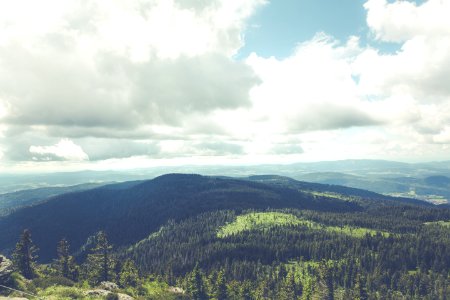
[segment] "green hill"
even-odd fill
[[[323,298],[324,293],[332,294],[337,299],[352,299],[364,297],[365,293],[374,299],[393,299],[393,295],[406,299],[440,299],[448,295],[450,260],[450,237],[447,225],[450,219],[450,210],[413,199],[390,197],[367,191],[334,185],[301,182],[285,177],[267,175],[244,178],[210,177],[197,175],[169,174],[152,180],[119,183],[84,191],[58,195],[38,204],[20,209],[0,219],[0,252],[10,253],[24,228],[31,229],[33,241],[39,249],[39,261],[47,264],[36,266],[36,276],[30,281],[20,281],[14,285],[42,297],[79,297],[99,285],[99,266],[108,266],[108,278],[121,286],[109,297],[119,293],[131,294],[137,299],[250,299],[308,299]],[[62,269],[56,259],[56,246],[63,236],[71,245],[71,251],[76,257],[68,277],[61,278]],[[106,264],[97,264],[94,256],[100,244],[99,231],[104,231],[110,244],[104,247],[110,255]]]
[[[136,242],[156,230],[170,219],[181,220],[206,212],[228,209],[239,211],[250,209],[270,209],[292,208],[339,212],[353,212],[375,207],[407,203],[427,205],[425,202],[389,197],[366,191],[336,186],[315,184],[296,181],[286,177],[270,176],[260,176],[243,179],[208,177],[197,175],[170,174],[147,181],[139,181],[108,185],[89,190],[59,195],[37,205],[20,209],[0,219],[0,251],[8,252],[12,250],[19,234],[24,228],[32,228],[34,237],[43,249],[51,249],[63,236],[71,240],[73,247],[77,249],[84,245],[88,237],[100,230],[105,230],[109,235],[112,242],[117,245],[128,245]],[[41,261],[48,261],[57,254],[52,251],[41,251],[40,256]]]

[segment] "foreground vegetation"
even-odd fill
[[[5,287],[0,287],[0,295],[5,295],[38,299],[54,300],[77,299],[125,299],[189,299],[182,289],[170,287],[160,276],[141,276],[132,260],[121,262],[115,255],[105,233],[100,231],[94,238],[95,243],[83,264],[78,265],[69,253],[69,243],[64,239],[59,242],[57,246],[58,258],[52,264],[42,265],[36,263],[36,255],[37,249],[31,239],[31,234],[29,230],[25,230],[16,246],[13,256],[14,271],[7,280],[0,282]]]
[[[37,247],[32,243],[30,231],[25,230],[17,244],[13,257],[16,270],[8,286],[45,299],[118,299],[127,295],[136,299],[447,299],[450,295],[449,279],[450,259],[447,254],[450,250],[450,236],[446,222],[437,221],[427,222],[422,221],[432,218],[433,212],[409,207],[398,207],[379,217],[377,210],[359,214],[340,214],[290,209],[286,210],[257,212],[251,211],[237,215],[232,211],[220,211],[207,213],[179,222],[169,222],[157,232],[130,248],[114,250],[104,232],[99,232],[93,239],[85,254],[76,259],[70,255],[69,242],[63,239],[56,245],[58,257],[52,264],[40,265],[36,263]],[[104,282],[114,282],[113,286],[101,292]],[[357,227],[363,223],[368,227]],[[389,235],[386,228],[391,228]],[[10,295],[21,295],[17,292]]]

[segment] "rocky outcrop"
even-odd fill
[[[13,272],[13,268],[11,260],[10,260],[5,257],[6,256],[0,255],[0,284],[6,284],[8,281],[12,272]]]
[[[119,289],[118,285],[115,283],[108,281],[104,281],[100,283],[98,287],[100,289],[102,289],[110,291],[114,291]]]
[[[126,294],[120,293],[118,293],[118,296],[119,300],[134,300],[134,298]]]
[[[105,297],[109,295],[110,294],[114,294],[111,291],[103,289],[92,289],[94,290],[89,290],[83,293],[87,296],[90,297]],[[121,293],[117,293],[118,299],[121,300],[134,300],[134,298],[126,294]]]
[[[170,287],[169,286],[168,291],[175,294],[185,294],[185,292],[182,288],[178,287]]]
[[[92,289],[94,290],[89,290],[84,292],[85,295],[91,297],[105,297],[113,292],[107,290],[101,289]]]

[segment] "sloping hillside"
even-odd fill
[[[33,233],[34,241],[43,249],[40,253],[40,261],[48,261],[56,255],[55,244],[64,237],[71,241],[73,250],[81,247],[89,236],[100,230],[105,230],[109,235],[111,242],[118,246],[130,244],[144,238],[171,219],[180,220],[210,211],[232,209],[238,212],[247,209],[263,210],[269,208],[275,209],[286,208],[306,209],[323,211],[344,212],[362,211],[367,207],[367,203],[374,205],[386,205],[384,196],[371,193],[372,198],[363,200],[364,194],[355,197],[344,194],[351,189],[333,187],[333,194],[326,190],[323,185],[303,183],[284,178],[271,178],[270,182],[261,177],[249,180],[226,178],[208,177],[197,175],[170,174],[142,182],[132,182],[109,185],[87,191],[77,192],[56,196],[41,204],[21,209],[0,219],[0,251],[9,252],[14,246],[21,231],[29,227]],[[280,184],[288,180],[289,184]],[[337,196],[339,192],[343,196]]]
[[[8,193],[0,194],[0,216],[5,215],[9,213],[14,210],[24,206],[32,205],[45,200],[50,197],[67,193],[87,190],[95,188],[106,184],[96,183],[87,183],[83,184],[71,186],[67,186],[47,187],[31,189],[22,190]]]

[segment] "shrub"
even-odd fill
[[[60,276],[51,276],[49,277],[37,278],[33,280],[33,284],[37,287],[44,289],[48,288],[48,287],[56,285],[63,286],[70,286],[68,287],[74,286],[74,282],[71,280],[67,278]]]
[[[85,297],[82,290],[78,288],[74,287],[53,286],[44,290],[43,292],[39,293],[39,296],[44,296],[44,299],[85,299]]]
[[[109,293],[106,297],[105,299],[108,300],[119,300],[119,295],[116,293]]]

